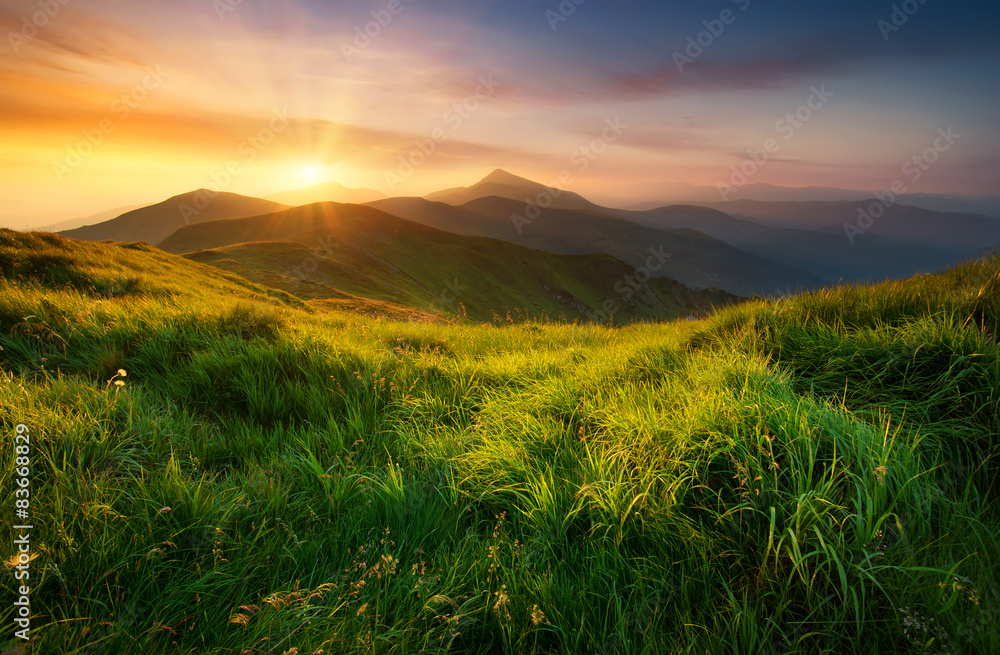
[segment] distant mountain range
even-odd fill
[[[806,229],[836,235],[849,242],[844,224],[867,226],[867,216],[872,223],[863,236],[855,236],[854,243],[861,242],[869,235],[876,235],[902,243],[916,245],[932,245],[951,254],[971,254],[981,248],[1000,244],[1000,221],[981,215],[951,212],[940,212],[897,204],[886,208],[878,201],[870,199],[862,201],[827,202],[766,202],[746,200],[706,205],[734,216],[742,216],[771,227]]]
[[[39,232],[55,232],[66,231],[86,226],[93,225],[111,220],[125,213],[146,206],[144,205],[128,205],[105,211],[86,217],[73,219],[69,219],[53,224],[32,230]]]
[[[888,278],[907,278],[917,271],[942,269],[977,249],[971,248],[958,252],[936,249],[925,245],[897,242],[873,232],[851,242],[842,231],[821,231],[791,227],[779,222],[771,225],[740,214],[730,214],[708,207],[676,205],[643,212],[623,212],[619,214],[637,223],[655,228],[694,229],[760,257],[808,271],[828,281],[879,281]],[[798,223],[792,221],[789,225],[807,225],[805,220]],[[763,205],[779,205],[791,203],[759,203]]]
[[[156,245],[179,228],[199,222],[222,219],[233,219],[273,212],[287,208],[276,202],[224,192],[217,193],[204,189],[200,190],[176,196],[159,203],[127,212],[113,219],[97,224],[60,232],[63,236],[85,240],[97,241],[110,240],[127,242],[140,241]]]
[[[360,188],[349,188],[333,181],[299,189],[275,194],[267,197],[267,199],[288,206],[298,206],[322,202],[332,202],[361,204],[385,198],[384,194],[376,190]]]
[[[441,191],[424,196],[426,200],[454,205],[462,205],[478,199],[494,196],[516,200],[526,204],[530,201],[541,203],[543,208],[547,205],[553,208],[562,209],[592,211],[601,211],[605,209],[591,202],[578,194],[543,185],[499,169],[494,171],[472,186],[455,188]]]
[[[843,189],[832,187],[800,187],[792,188],[766,184],[749,184],[728,192],[724,200],[718,188],[713,186],[702,186],[683,183],[668,183],[661,186],[660,200],[637,203],[626,208],[635,211],[642,211],[675,204],[714,204],[722,202],[750,200],[768,202],[837,202],[866,200],[874,197],[874,192]],[[938,194],[908,193],[898,198],[899,204],[927,209],[934,211],[982,214],[1000,219],[1000,196],[961,196]]]
[[[559,190],[498,169],[472,185],[437,192],[422,198],[388,198],[371,189],[352,189],[330,182],[264,199],[200,190],[127,212],[109,220],[63,232],[64,236],[92,240],[143,241],[310,299],[354,303],[360,299],[455,313],[460,302],[470,317],[488,319],[495,312],[517,311],[592,318],[611,313],[626,320],[682,315],[733,301],[734,296],[775,295],[847,281],[881,280],[940,270],[983,249],[1000,245],[1000,221],[977,213],[932,210],[895,203],[855,234],[845,234],[844,224],[857,224],[860,211],[870,211],[874,200],[854,197],[817,201],[735,200],[728,202],[698,202],[629,210],[602,207],[573,192]],[[817,196],[849,196],[858,192],[815,188]],[[754,193],[781,195],[781,189],[752,184]]]
[[[525,214],[525,202],[502,197],[492,196],[474,200],[456,208],[420,198],[399,198],[376,202],[371,205],[407,219],[444,230],[499,239],[538,250],[568,254],[599,252],[611,255],[637,268],[646,268],[655,277],[667,276],[695,288],[719,288],[742,296],[761,295],[789,288],[812,288],[822,286],[823,279],[806,271],[764,259],[738,249],[722,241],[693,230],[654,229],[626,220],[606,209],[602,212],[561,209],[546,209],[534,220],[518,229],[512,216]]]

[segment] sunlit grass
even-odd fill
[[[308,309],[296,299],[179,258],[120,246],[63,242],[2,232],[0,294],[0,404],[4,434],[26,423],[34,439],[32,603],[37,652],[82,653],[546,652],[579,653],[1000,652],[1000,517],[997,512],[1000,363],[996,346],[998,259],[965,265],[943,275],[869,288],[848,288],[729,309],[704,322],[610,328],[556,324],[411,324]],[[13,460],[3,459],[4,507],[13,508]],[[14,579],[4,576],[4,597],[14,596]],[[9,603],[0,617],[12,626]]]

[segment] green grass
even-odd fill
[[[24,423],[31,431],[33,653],[814,653],[1000,653],[1000,519],[997,489],[1000,359],[996,345],[1000,259],[993,258],[911,281],[732,307],[705,321],[615,327],[532,322],[519,324],[407,323],[315,308],[200,264],[142,247],[79,243],[0,231],[0,421],[4,437],[3,508],[14,511],[14,426]],[[11,603],[0,604],[0,647],[14,647]],[[4,598],[16,598],[11,571],[3,576]],[[4,520],[3,544],[16,538]]]

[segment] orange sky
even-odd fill
[[[150,203],[215,182],[229,191],[262,196],[328,179],[397,195],[419,195],[446,187],[469,184],[496,167],[548,183],[572,166],[575,190],[602,202],[656,199],[667,182],[715,185],[775,133],[776,120],[808,100],[813,85],[823,82],[836,93],[750,181],[795,186],[818,185],[875,190],[890,183],[904,160],[933,141],[936,128],[953,118],[975,126],[987,121],[975,106],[894,105],[870,75],[848,69],[728,86],[672,72],[641,78],[634,52],[585,61],[586,43],[558,41],[538,11],[524,12],[524,29],[487,20],[496,3],[481,1],[438,13],[409,1],[364,49],[345,53],[357,33],[387,2],[337,3],[298,2],[242,3],[221,14],[210,0],[130,3],[72,0],[42,22],[38,2],[0,0],[0,29],[7,37],[0,69],[0,225],[18,228],[42,225],[125,205]],[[993,188],[998,168],[980,133],[974,146],[955,152],[914,190],[984,193]],[[628,128],[582,171],[570,162],[616,118]],[[441,138],[425,161],[392,190],[385,174],[398,173],[399,160],[436,135]],[[220,171],[236,161],[241,173],[228,179]],[[900,87],[902,96],[916,95],[919,87]],[[985,142],[992,149],[997,137],[992,131]]]

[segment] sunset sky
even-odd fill
[[[997,3],[933,0],[834,2],[574,0],[558,0],[288,0],[0,0],[0,78],[0,227],[32,227],[126,205],[149,203],[214,183],[231,192],[262,196],[327,180],[395,195],[416,195],[472,182],[498,167],[548,184],[569,168],[574,174],[573,190],[602,202],[623,204],[658,198],[667,182],[715,186],[771,138],[780,146],[748,181],[793,186],[831,186],[868,190],[888,188],[907,160],[933,146],[940,127],[962,135],[910,189],[925,192],[1000,195],[1000,8]],[[580,171],[579,150],[602,136],[610,119],[625,129]],[[398,161],[436,137],[440,142],[410,174]],[[816,107],[796,128],[779,122],[809,101]],[[821,104],[811,97],[817,89],[827,93]],[[400,177],[391,189],[385,173]]]

